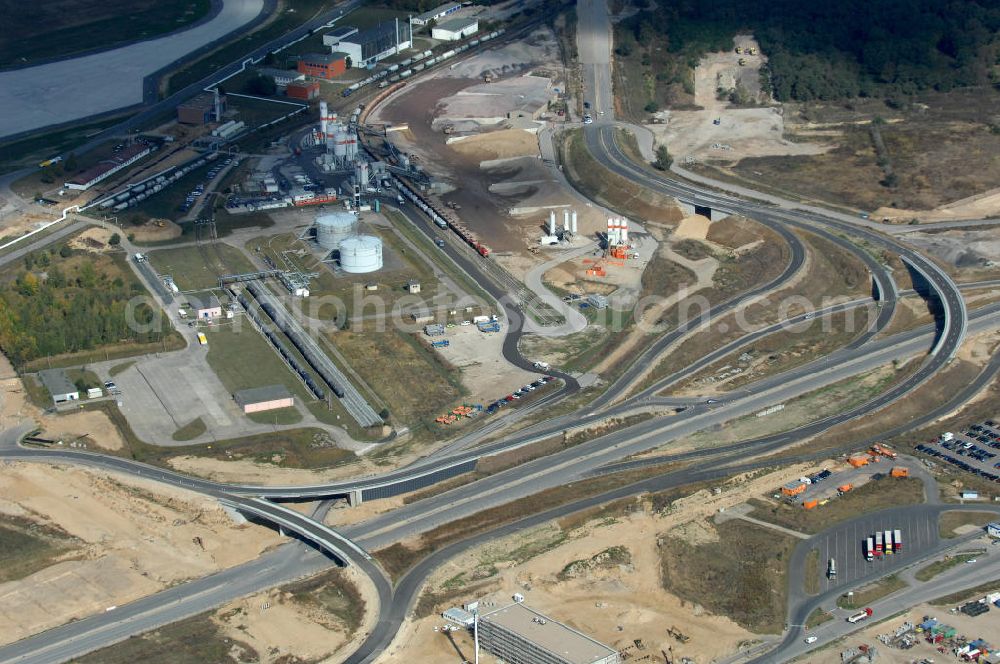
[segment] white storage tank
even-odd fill
[[[347,238],[341,241],[339,245],[341,268],[348,273],[367,273],[381,269],[383,265],[382,242],[379,238],[373,236],[361,235]]]
[[[357,220],[355,215],[346,211],[336,211],[319,215],[316,220],[316,239],[320,247],[330,250],[337,249],[342,241],[354,235],[356,231]]]

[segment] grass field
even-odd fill
[[[913,478],[899,479],[893,477],[877,481],[871,481],[815,509],[805,510],[798,504],[789,504],[785,502],[775,505],[756,499],[749,499],[749,503],[755,507],[750,516],[805,533],[817,533],[839,522],[856,517],[868,512],[896,506],[919,504],[924,501],[922,481]]]
[[[293,601],[309,605],[327,614],[335,616],[345,627],[349,639],[362,624],[367,607],[366,603],[355,586],[346,577],[341,569],[333,569],[310,578],[285,586],[284,590],[291,594]]]
[[[736,521],[730,521],[716,526],[721,542],[693,545],[679,538],[666,536],[660,549],[661,561],[661,576],[664,588],[684,599],[704,606],[709,612],[727,616],[755,633],[780,634],[784,623],[787,592],[787,565],[797,541],[792,537],[779,534],[772,530]]]
[[[966,554],[958,553],[960,554],[951,555],[923,567],[915,573],[916,580],[924,582],[928,581],[938,575],[960,564],[976,558],[977,554],[965,553]]]
[[[257,270],[240,250],[219,242],[214,242],[176,248],[152,250],[148,254],[151,264],[161,276],[172,276],[179,289],[185,291],[218,288],[220,275],[227,274],[250,272]]]
[[[809,615],[805,623],[806,629],[814,628],[829,621],[834,619],[833,615],[825,611],[821,608],[817,608]]]
[[[818,594],[819,590],[819,575],[820,571],[819,562],[819,550],[813,549],[807,555],[804,566],[804,589],[807,594],[812,595]]]
[[[198,417],[175,431],[172,435],[173,440],[178,441],[187,441],[192,440],[203,434],[207,429],[206,425],[202,418]]]
[[[939,518],[939,525],[940,537],[947,539],[954,538],[958,536],[955,530],[962,526],[970,525],[982,527],[996,518],[994,514],[985,512],[967,511],[962,511],[961,510],[944,512]]]
[[[845,203],[862,210],[873,210],[883,205],[907,209],[927,209],[992,189],[1000,173],[1000,165],[994,157],[1000,147],[1000,135],[993,130],[996,120],[993,113],[998,97],[996,90],[970,88],[951,92],[921,95],[900,109],[891,109],[878,100],[855,100],[850,105],[834,104],[793,105],[786,107],[785,117],[804,126],[815,125],[841,132],[835,149],[823,155],[800,157],[765,157],[742,160],[735,168],[727,171],[746,181],[760,182],[769,188],[809,198]],[[880,129],[891,165],[898,178],[894,187],[882,184],[884,174],[869,131],[870,122],[876,118],[884,119]],[[809,140],[807,131],[802,138]]]
[[[43,133],[27,138],[0,144],[0,173],[4,173],[22,168],[35,167],[43,160],[62,154],[85,141],[89,137],[122,121],[127,115],[121,115],[86,124],[73,125],[62,129]]]
[[[581,130],[565,131],[560,157],[567,177],[573,186],[586,196],[603,204],[615,211],[632,217],[660,223],[675,223],[683,217],[671,198],[660,195],[607,170],[594,159],[587,148]]]
[[[5,28],[0,39],[0,66],[32,64],[42,60],[65,57],[93,49],[107,49],[123,43],[140,40],[181,29],[204,17],[210,9],[210,0],[104,0],[97,2],[90,0],[49,0],[27,7],[19,3],[5,3]]]
[[[3,515],[0,520],[0,583],[21,579],[49,566],[75,548],[76,540],[64,531],[20,517]]]
[[[854,591],[852,595],[843,595],[837,598],[837,606],[844,609],[853,610],[863,608],[880,599],[909,585],[894,574]]]

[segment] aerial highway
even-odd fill
[[[850,301],[757,329],[701,358],[683,371],[689,375],[742,346],[792,324],[875,303],[881,305],[868,330],[842,349],[709,402],[684,400],[682,409],[587,441],[335,531],[322,523],[328,504],[323,502],[309,517],[274,502],[347,496],[371,500],[415,490],[472,470],[479,459],[561,434],[571,423],[577,427],[640,409],[680,403],[656,395],[683,375],[678,372],[629,397],[629,392],[654,359],[706,320],[700,318],[663,335],[594,401],[574,414],[535,424],[523,432],[481,444],[492,428],[405,467],[388,473],[311,486],[267,487],[217,483],[121,458],[74,450],[39,449],[17,446],[20,430],[0,435],[0,458],[72,463],[136,475],[213,496],[229,508],[292,533],[318,547],[324,554],[294,542],[239,567],[174,587],[138,601],[0,648],[0,661],[25,663],[63,661],[143,631],[211,608],[227,600],[315,572],[336,562],[356,567],[374,583],[379,597],[375,627],[347,662],[361,664],[373,661],[391,642],[429,574],[448,559],[483,542],[622,497],[717,479],[776,463],[766,456],[840,424],[868,416],[908,395],[948,365],[969,330],[976,332],[996,328],[1000,303],[967,312],[958,287],[939,267],[908,246],[865,225],[810,209],[780,209],[654,173],[630,161],[616,141],[610,71],[610,29],[603,1],[581,4],[581,29],[595,41],[580,50],[590,97],[600,117],[583,131],[590,151],[605,168],[672,197],[759,220],[780,235],[790,248],[790,260],[778,277],[713,309],[712,318],[736,310],[751,300],[780,290],[804,265],[805,247],[790,227],[819,234],[862,259],[873,276],[873,297]],[[842,412],[789,431],[731,445],[642,459],[631,457],[891,362],[923,355],[919,368],[881,393]],[[646,479],[538,513],[436,550],[392,585],[368,553],[456,520],[597,474],[667,464],[673,467]],[[900,294],[889,270],[848,238],[855,237],[900,256],[922,275],[943,309],[940,323],[889,336],[883,334]],[[518,352],[524,313],[514,299],[479,267],[478,259],[448,244],[442,253],[473,277],[503,309],[508,323],[503,355],[514,364],[532,371],[531,362]],[[995,357],[977,378],[942,405],[884,435],[899,434],[943,416],[979,392],[1000,373],[1000,357]],[[789,608],[789,624],[801,623],[818,599],[795,597]],[[580,391],[575,377],[551,371],[564,386],[546,399],[564,399]],[[767,659],[791,654],[800,634],[792,627]],[[434,231],[427,219],[410,205],[401,210],[416,227],[431,236]],[[832,452],[803,450],[788,460],[823,458]]]

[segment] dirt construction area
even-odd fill
[[[493,249],[495,256],[516,274],[527,268],[507,261],[511,252],[527,255],[527,248],[537,248],[549,210],[577,209],[579,234],[589,236],[606,226],[605,214],[567,186],[550,158],[539,158],[550,153],[548,132],[531,117],[548,116],[554,126],[563,120],[545,107],[565,91],[557,45],[552,31],[542,28],[523,41],[483,51],[398,92],[373,112],[370,121],[409,127],[389,134],[394,144],[437,179],[443,202],[460,206],[455,213]],[[493,83],[482,82],[488,72],[495,78]]]
[[[52,558],[51,564],[22,578],[10,579],[0,585],[0,642],[8,643],[73,620],[103,611],[108,606],[123,604],[186,579],[200,577],[254,558],[281,541],[276,532],[249,524],[239,525],[212,499],[150,482],[118,475],[96,474],[75,468],[26,463],[5,463],[0,478],[0,524],[12,521],[32,524],[58,534],[67,545],[61,554]],[[33,548],[14,548],[4,565],[13,565],[20,556],[36,556]]]
[[[769,100],[761,90],[758,71],[767,59],[762,55],[735,54],[735,46],[758,48],[755,41],[749,35],[738,35],[734,40],[734,50],[706,55],[695,69],[695,102],[702,110],[691,111],[667,110],[656,113],[657,123],[646,126],[654,133],[657,143],[666,144],[673,156],[683,162],[713,160],[735,162],[745,157],[820,154],[828,149],[821,144],[794,142],[784,139],[784,120],[781,106],[768,106],[746,108],[732,105],[727,92],[734,90],[744,90],[749,101],[767,104]],[[726,95],[720,95],[719,89],[726,91]]]
[[[810,466],[801,464],[761,476],[742,476],[720,486],[720,491],[701,490],[656,509],[648,498],[602,514],[576,515],[482,546],[448,562],[429,579],[416,611],[379,662],[413,661],[457,664],[472,659],[472,639],[463,631],[441,632],[445,622],[439,614],[447,608],[479,599],[482,612],[509,603],[514,592],[523,594],[527,605],[616,649],[626,648],[641,638],[648,654],[671,650],[674,657],[689,657],[699,664],[716,661],[761,639],[723,615],[711,615],[701,604],[684,600],[665,589],[662,574],[664,539],[679,538],[692,545],[704,544],[716,531],[709,521],[715,513],[741,503],[749,495],[766,492],[804,473]],[[666,629],[672,627],[690,639],[686,643],[668,635]],[[480,660],[492,664],[497,660],[487,655]]]
[[[537,374],[523,370],[511,364],[503,357],[502,350],[504,336],[500,333],[483,333],[474,325],[448,328],[444,337],[434,337],[433,340],[447,339],[450,343],[448,347],[435,349],[444,359],[461,370],[462,382],[470,392],[466,398],[469,403],[488,403],[510,393],[524,385],[538,379]]]

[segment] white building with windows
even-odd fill
[[[474,18],[457,18],[443,22],[432,28],[431,33],[432,38],[443,41],[458,41],[469,37],[477,33],[479,29],[478,19]]]

